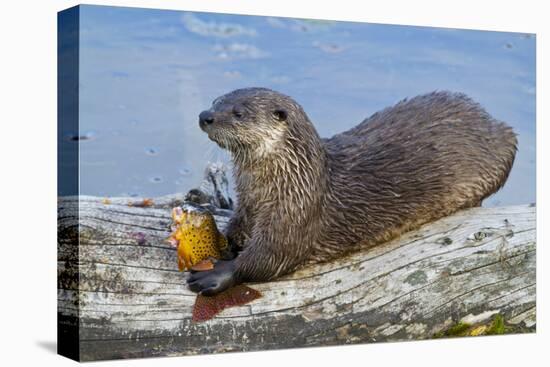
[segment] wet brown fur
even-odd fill
[[[497,191],[506,181],[515,157],[517,142],[516,135],[509,126],[492,118],[482,107],[463,94],[446,92],[435,92],[402,101],[371,116],[353,128],[329,139],[321,139],[301,106],[288,96],[263,88],[248,88],[234,91],[215,100],[211,111],[216,118],[212,126],[204,129],[215,142],[232,152],[238,204],[226,232],[230,240],[243,248],[235,261],[237,274],[244,281],[264,281],[287,273],[306,262],[330,260],[349,252],[379,244],[426,223],[451,214],[461,209],[480,205],[483,199]]]

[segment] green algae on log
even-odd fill
[[[523,327],[520,325],[506,325],[504,318],[501,314],[496,314],[491,318],[482,323],[472,324],[466,322],[460,321],[446,330],[434,334],[434,338],[458,337],[471,336],[496,335],[523,333],[533,331],[532,329]]]

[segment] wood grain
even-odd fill
[[[129,198],[66,197],[59,200],[58,283],[58,314],[61,326],[76,328],[80,339],[80,360],[89,360],[256,350],[431,338],[444,332],[459,322],[473,324],[488,322],[498,313],[516,331],[535,331],[536,252],[535,207],[531,205],[470,209],[430,224],[381,246],[324,264],[312,265],[272,282],[250,285],[262,293],[263,297],[245,306],[226,310],[212,320],[202,323],[191,323],[191,316],[195,295],[185,287],[185,274],[177,270],[176,251],[164,241],[169,236],[170,207],[184,202],[182,195],[154,199],[151,207],[128,206]],[[227,222],[230,210],[216,209],[215,218],[221,229]]]

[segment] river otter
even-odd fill
[[[248,88],[236,90],[214,100],[212,107],[199,115],[199,124],[212,140],[232,153],[238,205],[225,232],[232,245],[243,248],[233,260],[218,261],[213,270],[191,274],[187,280],[191,290],[209,296],[244,281],[266,281],[292,271],[306,262],[331,260],[348,252],[382,243],[414,228],[462,209],[477,206],[505,183],[513,163],[517,147],[516,135],[509,126],[492,118],[482,107],[463,94],[447,92],[435,92],[402,101],[373,115],[351,129],[327,139],[321,139],[301,106],[290,97],[265,88]]]

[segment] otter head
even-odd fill
[[[247,88],[236,90],[215,99],[210,109],[199,113],[199,127],[208,134],[209,138],[215,142],[221,147],[227,149],[236,157],[245,157],[262,158],[268,156],[282,147],[289,137],[289,133],[295,124],[308,124],[312,126],[302,109],[292,98],[274,91],[264,88]]]

